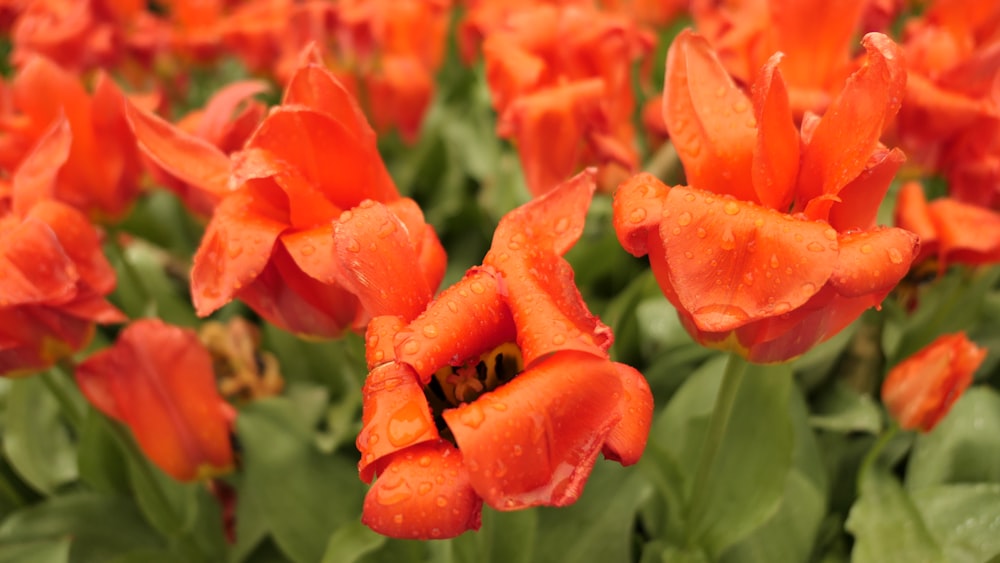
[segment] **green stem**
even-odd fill
[[[644,170],[659,179],[668,184],[673,184],[679,182],[682,176],[682,169],[678,154],[675,147],[671,142],[667,141],[655,152],[645,166]]]
[[[152,294],[137,270],[136,270],[128,256],[126,250],[121,246],[119,234],[116,230],[109,231],[108,244],[105,245],[114,260],[121,265],[121,270],[124,276],[141,299],[141,311],[125,311],[129,316],[133,318],[144,316],[145,310],[153,300]],[[118,285],[122,285],[120,279]],[[123,308],[126,304],[122,303]]]
[[[84,417],[78,403],[66,387],[65,379],[73,370],[72,366],[57,365],[52,368],[40,374],[40,378],[57,401],[64,416],[75,431],[79,433],[83,425]]]
[[[877,460],[889,442],[898,434],[900,427],[894,421],[890,427],[883,432],[872,447],[867,453],[859,466],[856,486],[860,492],[863,479],[875,464]]]
[[[688,523],[696,520],[695,516],[706,507],[709,478],[716,463],[734,408],[739,390],[748,366],[748,362],[736,353],[730,353],[711,417],[705,441],[702,448],[694,479],[690,501]],[[689,535],[689,540],[693,540],[693,535]]]

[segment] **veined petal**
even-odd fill
[[[752,159],[757,136],[756,121],[750,111],[751,107],[749,99],[734,83],[705,38],[685,29],[676,37],[667,54],[666,71],[663,99],[663,114],[671,138],[683,163],[689,186],[721,194],[728,194],[745,201],[757,201],[752,181]]]
[[[682,187],[674,187],[669,193],[666,206],[669,212],[660,226],[660,236],[664,243],[665,258],[680,306],[693,316],[694,321],[702,331],[725,332],[761,318],[782,314],[799,307],[823,287],[832,273],[837,254],[837,233],[825,223],[801,220],[761,206]]]
[[[641,257],[649,252],[648,240],[650,235],[657,236],[662,215],[662,211],[669,187],[650,174],[642,173],[632,177],[620,185],[614,195],[613,206],[613,214],[614,228],[619,241],[625,250],[636,257]]]
[[[901,50],[890,38],[878,33],[868,33],[861,42],[867,51],[867,59],[863,67],[854,73],[817,126],[803,152],[796,208],[801,210],[813,198],[823,195],[836,195],[865,169],[883,131],[899,110],[905,89],[906,77]]]
[[[757,140],[753,152],[752,175],[754,189],[758,199],[764,206],[781,211],[787,210],[792,200],[799,170],[800,138],[795,126],[786,86],[778,67],[783,55],[776,52],[761,69],[753,88],[753,103],[758,132]]]
[[[114,270],[103,254],[98,233],[83,213],[74,208],[54,200],[47,200],[36,205],[26,214],[26,218],[33,218],[45,223],[57,238],[59,244],[72,261],[81,282],[90,290],[102,295],[110,293],[115,288],[116,278]],[[54,277],[58,277],[57,273],[53,272]]]
[[[358,297],[368,314],[375,316],[392,314],[411,320],[423,311],[433,294],[422,272],[418,254],[412,244],[405,226],[385,205],[366,199],[359,206],[344,212],[334,224],[334,237],[335,257],[340,267],[342,283]]]
[[[873,230],[838,235],[840,254],[833,273],[830,278],[831,285],[843,296],[852,297],[879,293],[890,290],[906,275],[919,250],[919,238],[911,232],[902,229],[882,227]]]
[[[464,465],[462,453],[448,442],[438,441],[418,444],[394,455],[365,497],[362,522],[378,533],[396,538],[429,539],[443,539],[457,536],[466,531],[480,529],[482,501],[469,484],[469,472]]]
[[[337,283],[340,270],[336,257],[333,234],[333,224],[329,223],[312,229],[284,233],[280,235],[281,242],[298,267],[307,275],[323,283],[329,284]]]
[[[369,373],[362,391],[364,405],[362,427],[355,444],[362,454],[358,469],[363,482],[370,482],[375,472],[377,463],[383,458],[423,442],[436,442],[440,438],[417,375],[408,365],[398,362],[390,362],[373,368]]]
[[[77,290],[78,271],[62,247],[56,235],[48,225],[39,219],[29,218],[0,234],[0,273],[0,305],[6,306],[36,303],[62,304],[73,297]]]
[[[573,503],[579,496],[605,440],[619,422],[618,406],[622,391],[622,383],[612,363],[602,358],[574,352],[559,352],[539,362],[502,387],[481,396],[475,401],[443,412],[444,418],[455,437],[469,472],[471,485],[487,504],[498,510],[512,510],[539,505],[564,506]],[[510,436],[500,441],[495,436]]]
[[[375,316],[367,324],[365,337],[366,363],[369,371],[378,366],[396,359],[393,340],[396,334],[405,327],[406,321],[402,317],[391,315]]]
[[[511,312],[506,303],[494,269],[486,267],[470,269],[460,281],[440,293],[417,318],[396,335],[395,342],[396,359],[412,366],[418,374],[422,382],[426,383],[437,369],[450,365],[452,361],[475,357],[506,342],[514,342],[516,331]]]
[[[240,105],[252,100],[253,96],[267,91],[269,86],[266,82],[258,80],[245,80],[232,83],[222,88],[209,100],[205,106],[195,132],[198,137],[208,139],[218,132],[223,131],[236,115]]]
[[[375,134],[354,97],[334,75],[318,64],[310,63],[297,68],[285,89],[283,104],[304,106],[324,114],[340,123],[354,134],[357,139],[374,141]]]
[[[205,140],[184,131],[152,113],[137,107],[131,101],[125,100],[125,113],[129,123],[143,152],[172,175],[217,197],[226,194],[231,167],[230,159],[217,148]]]

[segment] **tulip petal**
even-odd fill
[[[936,225],[930,211],[924,190],[919,182],[911,181],[905,183],[901,186],[897,195],[895,215],[895,222],[898,227],[912,232],[918,236],[920,241],[920,252],[915,262],[923,261],[926,257],[937,253],[939,243]]]
[[[45,303],[56,304],[66,302],[76,294],[78,273],[70,258],[65,252],[53,230],[41,220],[30,218],[0,234],[0,305],[7,306],[34,303]]]
[[[366,363],[369,370],[396,359],[393,341],[396,334],[404,328],[406,323],[402,317],[391,315],[375,316],[367,325],[365,339]]]
[[[619,422],[618,406],[622,391],[621,381],[611,362],[588,354],[564,351],[545,358],[502,387],[481,396],[475,401],[444,412],[443,416],[454,435],[469,472],[471,485],[487,504],[498,510],[512,510],[538,505],[563,506],[573,503],[579,496],[605,440]]]
[[[835,195],[864,170],[881,134],[899,110],[905,88],[906,76],[900,48],[890,38],[878,33],[868,33],[861,42],[867,51],[867,60],[863,67],[854,73],[817,126],[803,152],[799,185],[799,199],[796,203],[797,209],[803,209],[810,199],[823,195]]]
[[[783,314],[800,306],[824,286],[832,272],[837,252],[837,233],[824,223],[800,220],[774,210],[753,204],[676,186],[669,193],[660,235],[664,243],[665,258],[680,306],[692,315],[699,329],[711,332],[726,332],[760,318]]]
[[[778,66],[783,54],[777,52],[766,63],[759,74],[753,88],[753,102],[758,134],[753,154],[752,171],[753,186],[758,199],[764,206],[781,211],[787,210],[793,196],[799,169],[800,137],[795,125],[786,87]]]
[[[55,194],[56,182],[59,172],[69,157],[72,141],[72,133],[68,122],[65,117],[59,116],[38,141],[32,150],[24,159],[14,173],[12,180],[13,210],[15,214],[22,215],[35,206],[41,200],[53,198]]]
[[[333,224],[331,223],[312,229],[283,233],[280,237],[281,242],[298,267],[308,276],[320,282],[328,284],[337,283],[340,272],[335,253],[333,234]]]
[[[439,441],[419,444],[393,456],[365,497],[361,521],[378,533],[396,538],[423,539],[443,539],[457,536],[468,530],[478,530],[481,525],[482,502],[470,485],[468,471],[463,464],[463,454],[448,442]]]
[[[269,85],[265,82],[258,80],[246,80],[232,83],[218,90],[206,104],[195,132],[198,137],[209,140],[214,133],[223,131],[236,115],[240,105],[251,101],[255,95],[268,91]]]
[[[993,264],[1000,263],[1000,214],[993,210],[965,203],[949,198],[943,198],[931,202],[930,208],[939,242],[939,250],[942,269],[949,263],[958,263],[970,265]]]
[[[287,219],[280,214],[283,196],[274,184],[266,180],[255,180],[248,183],[222,200],[216,209],[195,256],[191,277],[192,295],[198,316],[206,316],[232,299],[236,291],[252,282],[264,269],[271,255],[273,247],[279,236],[287,227]]]
[[[130,101],[125,101],[125,113],[140,148],[158,165],[177,178],[217,197],[221,197],[227,192],[231,166],[229,158],[209,142],[184,131],[152,113],[137,107]]]
[[[630,366],[617,362],[613,364],[620,379],[623,390],[619,399],[618,411],[621,419],[608,436],[602,450],[605,457],[626,466],[638,462],[645,448],[652,420],[654,404],[650,388],[642,374]]]
[[[192,331],[166,325],[157,320],[140,320],[125,329],[114,346],[97,353],[78,366],[76,378],[82,392],[99,409],[129,426],[143,451],[165,472],[182,481],[196,479],[205,466],[217,469],[227,468],[233,463],[228,424],[222,415],[224,403],[216,390],[211,356]]]
[[[831,205],[828,222],[839,232],[855,230],[867,230],[875,227],[878,210],[896,173],[907,158],[900,149],[895,148],[890,151],[877,151],[872,155],[866,168],[840,191],[837,197],[841,202]],[[806,214],[815,219],[826,219],[826,217],[811,216],[807,209]]]
[[[868,294],[876,294],[889,291],[906,275],[919,249],[919,240],[917,236],[903,229],[882,227],[874,230],[843,234],[839,235],[840,254],[833,273],[830,278],[831,285],[842,295],[848,297],[857,297]]]
[[[406,227],[385,205],[367,199],[357,207],[343,213],[334,225],[334,237],[335,257],[340,267],[342,283],[358,297],[368,314],[375,316],[390,314],[412,319],[418,315],[432,298],[432,291],[422,273],[418,255],[411,243]]]
[[[436,442],[440,438],[422,388],[415,372],[408,365],[398,362],[390,362],[374,368],[369,372],[363,388],[363,415],[362,426],[355,443],[362,455],[358,465],[361,478],[365,483],[370,482],[381,459],[423,442]]]
[[[632,177],[620,185],[614,195],[613,206],[614,229],[620,243],[625,250],[636,257],[640,257],[649,253],[649,236],[658,236],[659,224],[661,220],[663,204],[670,188],[649,173],[642,173]]]
[[[756,143],[756,121],[750,111],[751,105],[746,95],[737,87],[704,37],[684,29],[674,40],[667,55],[663,103],[663,113],[668,131],[683,163],[689,186],[719,194],[728,194],[745,201],[757,201],[751,177],[753,154]]]
[[[48,200],[35,205],[28,213],[26,217],[36,219],[48,225],[57,238],[59,244],[72,261],[81,282],[90,290],[103,295],[110,293],[116,285],[116,273],[103,254],[98,234],[88,219],[79,210],[56,201]]]
[[[326,115],[341,124],[354,134],[357,139],[374,142],[375,135],[356,100],[336,77],[320,65],[311,63],[301,67],[296,70],[285,89],[283,104],[304,106]]]
[[[497,279],[497,274],[491,267],[471,268],[460,281],[440,293],[421,314],[395,337],[396,360],[412,366],[419,376],[422,382],[427,383],[434,372],[458,360],[477,357],[501,344],[515,341],[516,331],[510,310],[504,300]]]

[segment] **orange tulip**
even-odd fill
[[[928,203],[920,183],[908,182],[902,186],[897,198],[896,225],[918,235],[922,243],[917,262],[933,256],[938,259],[939,271],[943,272],[951,262],[972,265],[997,264],[1000,260],[1000,214],[993,210],[961,202],[949,197],[940,198]]]
[[[362,521],[379,533],[402,538],[446,538],[479,527],[482,502],[498,510],[514,510],[536,505],[563,506],[577,501],[599,453],[625,465],[637,462],[644,449],[652,415],[652,398],[648,385],[636,369],[610,361],[607,351],[612,341],[611,330],[590,313],[575,286],[571,268],[562,256],[580,236],[594,187],[594,173],[589,170],[503,217],[482,266],[471,268],[462,280],[444,291],[412,320],[405,316],[377,316],[368,327],[367,356],[370,372],[363,390],[363,427],[356,441],[361,454],[359,472],[365,483],[378,476],[365,499]],[[372,290],[392,283],[388,273],[361,272],[357,278],[371,280]]]
[[[181,482],[213,476],[229,471],[234,463],[229,434],[234,412],[220,397],[215,385],[211,356],[193,331],[165,324],[157,319],[137,320],[124,329],[113,346],[96,353],[77,367],[76,380],[85,397],[101,412],[129,427],[143,452],[166,473]]]
[[[98,233],[81,212],[63,203],[51,199],[58,173],[69,154],[71,141],[69,125],[65,118],[59,118],[15,171],[8,195],[0,191],[0,375],[24,375],[50,366],[60,359],[83,348],[91,338],[95,323],[121,322],[126,318],[104,299],[115,287],[115,274],[102,252]]]
[[[111,79],[102,73],[98,74],[93,94],[88,94],[78,78],[44,58],[34,57],[20,69],[11,88],[13,110],[0,118],[0,166],[8,171],[15,169],[45,132],[63,115],[70,126],[66,134],[71,136],[70,151],[60,166],[54,187],[54,197],[76,207],[92,217],[112,219],[121,218],[139,192],[140,161],[134,138],[123,115],[124,96]]]
[[[678,310],[685,326],[699,343],[738,351],[753,361],[772,362],[790,359],[841,330],[868,308],[877,306],[907,272],[918,248],[917,237],[906,230],[874,226],[877,209],[903,157],[899,149],[887,150],[878,143],[879,134],[898,109],[905,78],[897,45],[881,34],[869,34],[862,41],[868,52],[868,62],[854,74],[823,118],[807,117],[801,133],[796,130],[779,67],[780,56],[771,57],[754,84],[752,100],[735,85],[704,38],[684,30],[668,51],[663,114],[690,184],[669,188],[650,175],[640,175],[622,184],[614,198],[614,223],[623,248],[637,256],[648,255],[661,289]]]
[[[529,190],[536,196],[544,193],[583,167],[589,165],[613,165],[630,172],[638,166],[631,115],[636,109],[628,65],[652,47],[651,39],[629,19],[582,7],[540,6],[511,14],[504,23],[491,29],[483,46],[487,76],[494,107],[499,115],[497,131],[501,137],[512,139],[517,147]]]
[[[972,381],[973,375],[985,358],[987,352],[968,340],[964,332],[941,336],[922,350],[898,364],[891,370],[883,383],[881,393],[882,399],[890,413],[904,429],[930,432],[948,412]]]
[[[191,282],[196,312],[205,317],[235,297],[240,299],[270,322],[291,332],[322,337],[337,336],[344,328],[364,326],[372,312],[366,310],[355,291],[348,288],[334,252],[333,221],[343,213],[363,205],[380,209],[379,223],[365,225],[383,236],[375,246],[351,244],[361,265],[398,262],[412,267],[396,280],[406,280],[405,290],[396,286],[394,294],[402,300],[412,298],[419,308],[428,301],[444,274],[445,256],[439,241],[414,201],[400,197],[377,151],[374,134],[353,98],[329,72],[312,60],[306,60],[289,82],[281,105],[273,108],[241,150],[229,156],[210,144],[148,114],[131,109],[129,114],[138,138],[148,152],[172,174],[208,193],[222,194],[194,260]]]

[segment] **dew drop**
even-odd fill
[[[458,312],[459,308],[457,304],[453,301],[448,301],[447,304],[448,309],[453,313]]]
[[[692,220],[692,215],[688,212],[682,212],[678,217],[678,224],[681,226],[686,226],[690,224]]]
[[[566,216],[559,218],[554,227],[555,233],[559,234],[563,233],[568,230],[570,222]]]
[[[690,251],[685,251],[684,256],[689,259],[693,259],[694,257],[694,253]]]
[[[769,264],[770,264],[771,268],[776,269],[778,268],[780,264],[776,254],[772,254]]]
[[[429,482],[423,482],[419,485],[417,490],[418,494],[425,495],[433,489],[433,485]]]
[[[461,423],[473,429],[478,428],[482,423],[485,417],[481,407],[476,403],[470,403],[460,414],[459,419]]]
[[[869,244],[863,244],[860,250],[862,254],[870,254],[873,250],[872,246]]]
[[[566,338],[565,335],[561,334],[557,334],[552,337],[552,342],[553,344],[558,346],[562,345],[566,342]]]
[[[745,111],[750,107],[746,100],[740,99],[733,103],[732,107],[733,111],[737,113],[741,113]]]
[[[419,404],[415,402],[410,402],[391,415],[388,425],[388,436],[389,442],[398,447],[409,445],[427,430],[427,423]]]
[[[404,520],[403,514],[399,513],[401,514],[396,514],[393,518],[394,522],[397,524],[402,524]]]
[[[228,255],[229,259],[234,259],[238,257],[243,251],[243,247],[238,245],[232,245],[228,247]]]
[[[420,347],[420,343],[416,340],[410,339],[403,345],[402,349],[404,353],[409,354],[415,354],[419,351]]]
[[[807,244],[807,249],[814,252],[821,252],[825,250],[824,246],[818,242],[814,241]]]
[[[434,338],[438,335],[438,331],[436,325],[430,324],[423,327],[422,330],[423,335],[428,338]]]
[[[740,212],[740,208],[738,204],[734,201],[728,201],[724,206],[723,210],[727,215],[734,216]]]
[[[360,246],[359,242],[355,239],[352,238],[347,241],[346,247],[349,252],[356,253],[360,252]]]
[[[791,310],[791,305],[787,302],[781,302],[775,303],[774,308],[774,313],[779,315],[786,313]]]
[[[735,247],[735,238],[729,225],[726,225],[725,229],[721,237],[720,247],[724,250],[733,250]]]
[[[639,223],[646,219],[647,213],[644,208],[635,208],[630,214],[629,218],[632,223]]]
[[[448,504],[448,499],[444,496],[438,496],[435,502],[437,506],[443,508],[447,506]]]
[[[387,477],[381,477],[386,480],[377,490],[376,495],[376,501],[383,506],[391,506],[410,499],[413,495],[412,490],[405,480],[395,477],[393,481],[389,481]],[[402,514],[398,516],[400,523],[402,520]]]
[[[832,241],[836,241],[837,239],[837,233],[834,229],[830,228],[829,228],[824,231],[824,235],[828,240]]]
[[[339,219],[341,223],[345,223],[351,220],[353,216],[353,212],[349,210],[345,210],[341,215]]]
[[[894,264],[898,264],[902,263],[903,259],[901,254],[899,250],[895,248],[890,248],[888,251],[889,260]]]
[[[695,195],[691,193],[687,193],[684,197],[686,201],[690,202],[694,202],[696,198],[696,196]]]
[[[697,237],[701,239],[702,239],[706,238],[707,234],[707,232],[704,228],[700,227],[699,227],[696,232]]]
[[[753,272],[745,272],[742,278],[745,285],[749,286],[753,285],[754,281],[754,277],[752,273]]]
[[[481,294],[485,293],[485,288],[481,282],[475,280],[470,286],[472,292],[477,294]]]
[[[674,227],[671,232],[672,232],[673,235],[679,235],[681,231],[680,227]]]
[[[816,291],[816,285],[810,282],[805,282],[801,287],[802,293],[808,296],[812,296]]]

